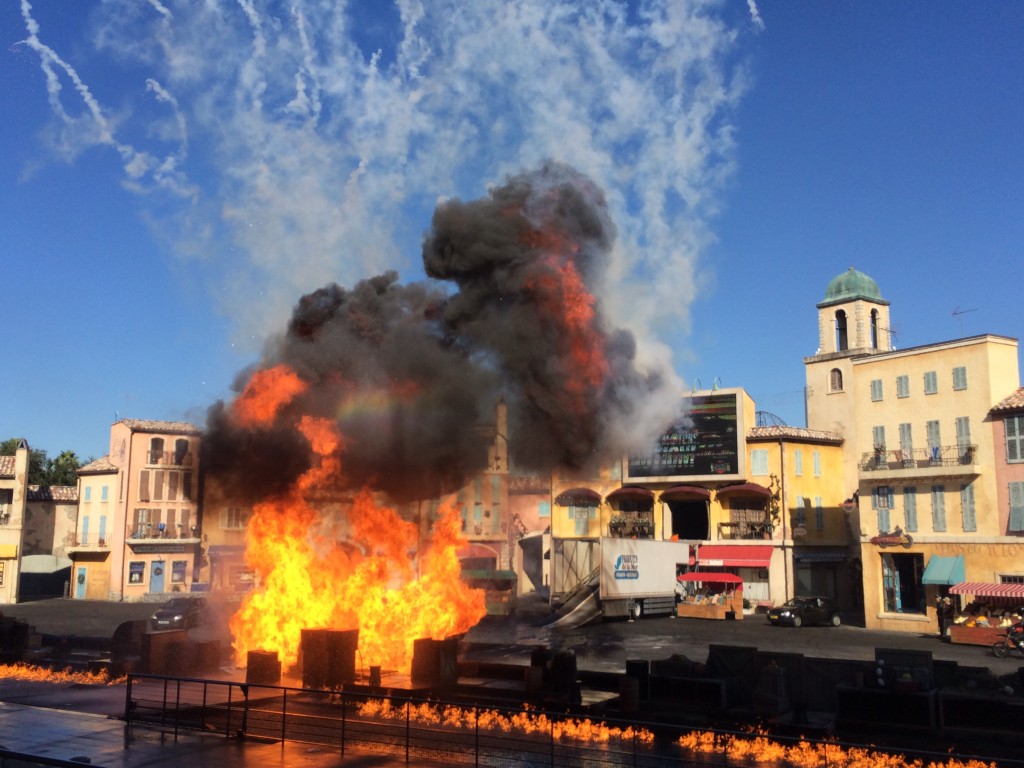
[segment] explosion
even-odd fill
[[[252,505],[245,556],[258,582],[231,621],[239,660],[250,650],[276,650],[285,664],[296,661],[302,628],[358,629],[362,662],[408,671],[413,642],[420,638],[443,639],[466,631],[485,615],[483,593],[461,583],[457,551],[462,545],[463,511],[452,495],[486,467],[489,439],[478,427],[502,399],[507,404],[512,462],[529,470],[584,469],[632,447],[627,437],[639,422],[661,427],[666,419],[648,413],[651,403],[675,399],[658,395],[667,377],[636,370],[632,336],[607,327],[593,290],[603,274],[614,238],[603,195],[590,181],[568,167],[552,164],[514,178],[476,202],[446,201],[437,208],[422,251],[427,276],[456,284],[450,295],[437,283],[400,284],[394,272],[365,280],[350,290],[331,284],[300,299],[285,334],[269,343],[260,364],[240,377],[238,398],[210,409],[203,464],[215,486],[232,499]],[[424,501],[441,505],[428,526],[405,518],[395,506]]]

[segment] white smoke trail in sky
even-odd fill
[[[702,283],[701,251],[711,239],[709,224],[734,160],[733,110],[745,87],[738,40],[752,16],[711,0],[676,0],[559,2],[555,0],[397,0],[393,5],[369,0],[264,1],[110,0],[96,4],[80,32],[92,45],[73,47],[74,56],[100,58],[108,68],[88,84],[79,75],[87,61],[68,62],[47,43],[47,30],[37,20],[45,3],[21,0],[28,45],[40,58],[63,156],[71,160],[92,145],[111,145],[121,155],[125,185],[149,193],[139,203],[180,252],[202,257],[195,267],[218,285],[215,294],[245,333],[259,337],[279,328],[298,296],[331,281],[345,285],[393,267],[407,280],[420,279],[419,242],[439,198],[478,198],[491,185],[550,158],[574,166],[604,188],[619,236],[602,301],[616,323],[637,332],[641,356],[667,358],[658,336],[672,344],[688,330],[688,308]]]

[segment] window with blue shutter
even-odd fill
[[[802,450],[797,448],[794,452],[794,473],[796,477],[802,476]]]
[[[1014,416],[1004,419],[1004,426],[1006,445],[1006,450],[1007,462],[1016,463],[1024,461],[1024,416]]]
[[[961,503],[963,532],[973,532],[977,531],[975,512],[973,484],[965,484],[961,486]]]
[[[931,420],[926,422],[926,435],[930,460],[937,462],[941,457],[941,446],[940,423],[938,420]]]
[[[924,391],[926,395],[931,394],[935,394],[938,392],[937,385],[937,375],[935,371],[931,371],[924,374]]]
[[[822,506],[822,498],[819,496],[814,499],[815,507],[816,530],[820,531],[824,530],[825,524],[823,507]]]
[[[84,502],[91,502],[91,487],[87,486],[84,489]]]
[[[806,525],[805,505],[803,496],[798,495],[796,499],[796,513],[794,523],[795,527],[805,527]]]
[[[101,487],[101,501],[105,502],[108,501],[108,493],[109,487],[105,485]]]
[[[1008,530],[1012,532],[1024,532],[1024,482],[1009,482],[1009,499],[1010,509]]]
[[[933,531],[942,532],[946,531],[946,526],[944,502],[945,491],[944,486],[940,485],[931,486],[932,522]]]
[[[881,401],[883,398],[883,383],[881,379],[875,379],[870,382],[870,392],[872,401]]]
[[[953,390],[965,390],[967,387],[967,380],[966,367],[961,366],[953,368]]]
[[[538,517],[543,518],[551,518],[551,501],[542,501],[538,503]]]
[[[766,476],[769,474],[768,465],[768,451],[765,449],[755,449],[751,451],[751,474],[755,476]]]
[[[880,486],[872,490],[872,506],[877,512],[879,532],[888,532],[890,529],[890,511],[892,504],[892,492],[890,488],[886,486]]]
[[[901,375],[896,377],[897,398],[905,398],[909,397],[909,376],[905,375]]]
[[[821,456],[819,450],[814,450],[812,454],[813,468],[813,472],[815,477],[821,477]]]
[[[916,487],[906,487],[903,492],[905,519],[905,529],[909,532],[916,532],[918,527],[917,522],[916,497]]]

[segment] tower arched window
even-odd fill
[[[830,391],[834,392],[843,391],[843,379],[842,370],[835,368],[830,371]]]
[[[848,348],[848,340],[847,317],[844,310],[837,310],[835,314],[835,331],[836,335],[835,342],[835,347],[836,351],[846,351]]]
[[[872,349],[878,349],[878,311],[874,309],[870,313],[870,345]]]

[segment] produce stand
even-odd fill
[[[948,629],[951,643],[990,646],[1006,634],[1008,627],[1021,618],[1021,611],[1024,604],[1024,585],[1014,584],[973,582],[961,582],[949,588],[950,595],[959,596],[961,600],[972,598],[954,617]]]
[[[743,616],[742,579],[735,574],[710,572],[691,572],[677,576],[679,583],[701,585],[702,593],[683,596],[677,606],[677,616],[687,618],[716,619],[720,620],[729,619],[742,620]]]

